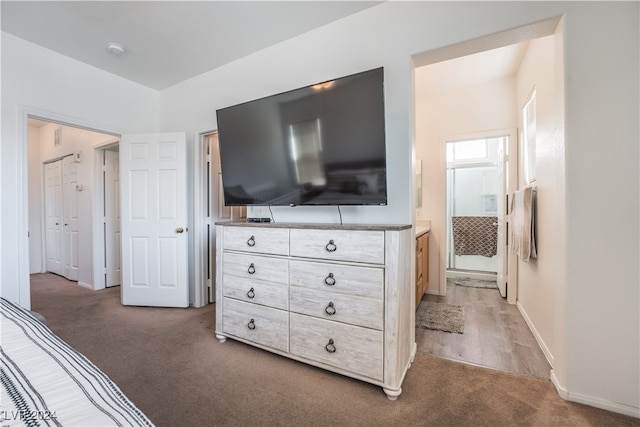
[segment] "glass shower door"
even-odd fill
[[[447,184],[448,269],[490,273],[495,274],[498,269],[497,249],[499,196],[499,172],[498,165],[494,160],[493,150],[498,144],[491,144],[492,140],[480,140],[448,143]],[[462,152],[461,147],[455,144],[467,144],[462,148],[473,147],[470,143],[482,144],[486,149],[484,158],[456,160],[454,147],[458,149],[458,153]],[[478,151],[477,145],[473,150]]]

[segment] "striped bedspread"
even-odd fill
[[[56,336],[49,328],[40,322],[28,311],[2,298],[0,309],[1,340],[0,345],[1,358],[0,371],[1,392],[0,425],[5,426],[153,426],[149,419],[133,404],[111,380],[85,357]]]

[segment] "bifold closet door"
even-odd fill
[[[74,161],[73,156],[69,156],[62,159],[63,206],[63,244],[64,276],[71,280],[77,281],[79,273],[79,239],[78,226],[79,222],[78,201],[79,190],[78,185],[78,163]]]
[[[46,270],[55,274],[64,275],[63,247],[63,200],[62,177],[62,160],[44,164],[45,194],[45,210]]]
[[[78,166],[71,155],[62,159],[44,164],[45,192],[45,223],[46,233],[45,237],[46,265],[46,271],[61,275],[71,280],[78,280],[78,245],[79,241],[78,230]]]

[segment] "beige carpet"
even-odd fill
[[[118,288],[94,292],[49,275],[33,275],[32,280],[32,309],[44,315],[51,329],[89,358],[115,381],[130,399],[158,426],[507,426],[640,426],[640,420],[561,400],[551,383],[418,354],[404,382],[402,394],[396,402],[389,401],[379,387],[306,365],[230,340],[223,344],[214,338],[215,304],[199,309],[176,309],[121,306]]]

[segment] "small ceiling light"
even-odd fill
[[[118,43],[112,42],[111,42],[107,44],[107,52],[114,56],[119,56],[123,55],[126,51],[126,48],[122,45]]]

